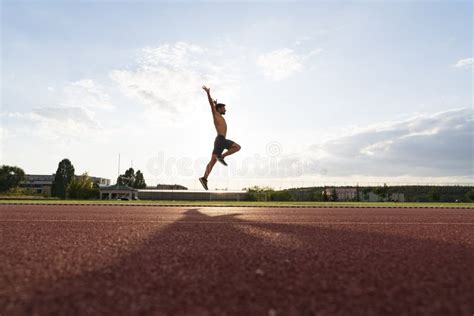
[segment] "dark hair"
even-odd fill
[[[216,103],[216,109],[220,109],[218,108],[225,106],[225,104],[221,103]]]

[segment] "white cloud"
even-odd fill
[[[225,54],[219,49],[207,48],[183,42],[172,44],[165,44],[158,47],[149,47],[142,49],[139,53],[140,57],[136,68],[131,70],[113,70],[110,74],[111,79],[115,81],[126,96],[138,101],[151,112],[157,112],[166,118],[179,113],[186,113],[195,108],[199,104],[196,100],[203,100],[203,92],[201,88],[203,84],[209,85],[213,91],[219,91],[220,98],[229,98],[239,90],[238,79],[238,72],[229,59],[225,59]]]
[[[433,176],[452,176],[473,177],[473,142],[474,138],[472,131],[474,127],[473,110],[469,108],[463,108],[432,114],[419,115],[403,121],[385,122],[359,129],[355,129],[351,132],[334,138],[323,143],[311,146],[309,151],[300,154],[306,161],[310,161],[319,168],[327,170],[327,175],[336,176],[350,176],[354,175],[371,176],[399,176],[403,175],[424,177]],[[310,165],[308,169],[313,170]]]
[[[69,83],[68,85],[64,87],[60,103],[63,107],[79,107],[97,110],[97,109],[108,110],[114,109],[114,106],[111,104],[110,97],[105,91],[104,87],[90,79],[83,79],[78,81]]]
[[[27,112],[8,112],[0,113],[0,116],[4,118],[4,122],[9,135],[19,136],[20,134],[37,136],[43,139],[50,140],[59,140],[68,142],[72,139],[86,139],[87,137],[96,136],[99,132],[102,136],[105,132],[103,127],[99,121],[95,118],[97,110],[110,110],[115,108],[110,101],[110,97],[105,91],[104,87],[90,79],[84,79],[69,83],[61,89],[56,89],[50,86],[46,89],[55,94],[57,106],[49,106],[34,108]]]
[[[94,113],[86,109],[79,107],[44,107],[34,109],[30,112],[23,113],[17,112],[0,113],[7,127],[4,129],[8,132],[10,130],[23,131],[26,135],[38,136],[48,140],[55,140],[77,138],[87,139],[92,136],[97,136],[97,133],[103,131],[103,127],[94,117]]]
[[[125,69],[113,70],[109,72],[112,84],[86,78],[66,84],[64,87],[46,87],[56,98],[52,105],[34,109],[26,112],[16,112],[0,113],[5,119],[8,130],[20,131],[22,135],[34,135],[46,139],[62,140],[85,139],[89,136],[94,138],[110,136],[117,120],[105,130],[99,120],[98,111],[115,109],[109,91],[115,90],[133,98],[135,102],[127,102],[133,105],[138,103],[145,106],[145,110],[139,108],[140,121],[142,127],[158,122],[166,122],[172,125],[195,118],[189,111],[203,106],[207,100],[201,87],[204,83],[219,95],[212,95],[220,100],[227,100],[239,91],[238,78],[239,69],[235,65],[235,56],[230,53],[232,47],[228,44],[210,48],[179,42],[174,44],[167,44],[156,47],[148,47],[140,50],[136,66]],[[110,114],[121,120],[119,112],[129,114],[131,109],[123,108]],[[121,98],[119,94],[113,95],[115,99]],[[128,100],[122,100],[120,104],[125,104]],[[150,122],[144,122],[140,120],[145,119]]]
[[[369,156],[373,156],[378,152],[383,152],[389,150],[391,144],[393,144],[393,140],[385,140],[387,141],[383,141],[372,144],[365,147],[360,150],[360,153]]]
[[[299,46],[303,44],[304,42],[312,40],[312,37],[310,36],[301,36],[303,37],[299,37],[293,44],[295,46]]]
[[[7,139],[9,135],[9,131],[6,129],[2,127],[0,127],[0,144]]]
[[[454,67],[461,68],[470,68],[474,67],[474,58],[468,58],[460,60],[454,65]]]
[[[86,109],[79,107],[44,107],[42,108],[33,109],[33,113],[32,117],[34,121],[40,122],[44,122],[48,124],[54,124],[74,127],[92,129],[102,129],[101,125],[98,121],[94,119],[94,113]]]
[[[318,49],[314,50],[307,54],[296,54],[293,49],[283,48],[267,53],[259,55],[256,62],[258,67],[261,69],[264,75],[272,80],[277,81],[285,79],[298,72],[302,71],[310,58],[320,52],[322,50]]]

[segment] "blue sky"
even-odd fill
[[[160,183],[181,183],[191,188],[199,188],[198,181],[210,156],[215,131],[202,84],[210,85],[212,96],[227,104],[228,137],[242,145],[242,151],[229,158],[230,169],[216,166],[210,178],[210,187],[239,189],[254,184],[267,184],[278,188],[296,185],[374,183],[472,183],[473,99],[472,2],[245,2],[227,3],[70,1],[2,1],[1,65],[1,164],[19,165],[29,174],[52,174],[62,158],[70,158],[78,172],[115,179],[117,175],[117,154],[121,153],[121,172],[133,162],[133,168],[142,170],[149,185]]]

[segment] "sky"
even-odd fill
[[[216,134],[209,105],[202,84],[211,87],[211,96],[226,105],[227,137],[242,146],[241,151],[227,158],[228,168],[217,163],[209,178],[209,189],[240,189],[254,185],[264,185],[279,188],[320,185],[435,184],[473,183],[473,4],[469,1],[369,1],[334,2],[280,1],[201,2],[179,1],[23,1],[1,0],[1,59],[0,164],[20,166],[27,174],[53,174],[62,158],[70,159],[77,173],[109,178],[114,184],[118,174],[131,167],[142,172],[148,185],[178,183],[193,189],[201,189],[198,179],[210,159]]]

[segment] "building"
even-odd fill
[[[325,191],[327,196],[329,200],[334,200],[333,196],[334,192],[335,191],[337,199],[335,200],[340,201],[349,201],[354,200],[356,199],[357,189],[355,188],[337,188],[331,187],[333,188],[325,188]]]
[[[368,202],[381,202],[383,201],[382,197],[370,191],[370,192],[367,193],[366,197]]]
[[[26,180],[22,182],[20,182],[19,187],[22,188],[28,188],[34,190],[35,193],[40,194],[47,196],[51,196],[51,189],[52,183],[54,179],[54,175],[26,175]]]
[[[32,175],[26,174],[26,180],[20,183],[18,187],[24,188],[28,188],[33,189],[35,193],[44,195],[45,196],[51,196],[51,190],[52,184],[54,180],[55,174],[49,175]],[[97,177],[91,177],[94,183],[98,184],[99,187],[106,186],[110,186],[110,179],[103,178]]]
[[[329,201],[333,200],[332,196],[335,190],[337,198],[336,201],[355,201],[357,194],[357,188],[349,188],[345,187],[337,188],[332,187],[330,188],[326,188],[325,191]],[[363,193],[361,188],[359,188],[359,201],[378,202],[390,201],[397,202],[405,202],[404,193],[391,193],[388,198],[382,197],[378,195],[371,191],[365,194]]]
[[[108,186],[110,186],[111,180],[106,178],[96,177],[91,177],[93,182],[97,184],[98,184],[99,187]]]
[[[115,185],[104,187],[100,187],[99,190],[100,194],[100,198],[101,200],[106,199],[110,200],[123,199],[134,200],[138,199],[138,190],[130,187],[126,185],[115,184]]]
[[[405,202],[404,193],[392,193],[391,195],[390,193],[389,201],[396,202]]]
[[[402,193],[391,193],[388,198],[382,197],[372,192],[368,192],[367,196],[366,194],[364,201],[365,200],[369,202],[385,202],[389,201],[394,202],[405,202],[404,194]]]

